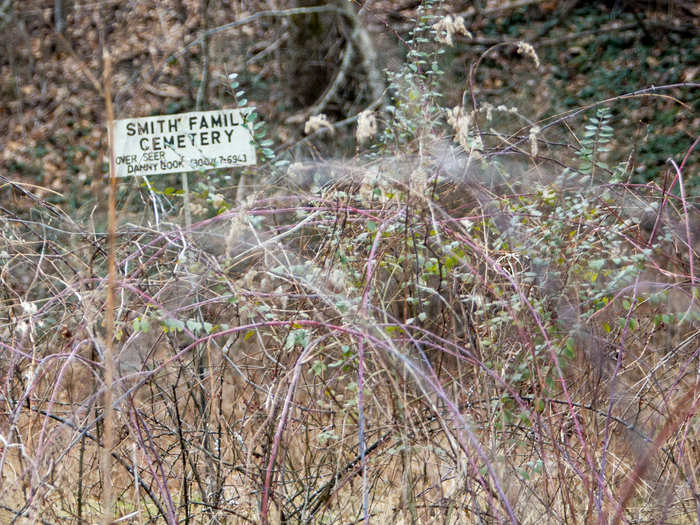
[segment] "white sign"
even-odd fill
[[[233,167],[256,164],[255,149],[251,131],[244,120],[252,108],[242,108],[178,114],[119,120],[114,122],[114,152],[117,177],[162,174]]]

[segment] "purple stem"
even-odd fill
[[[261,521],[264,525],[268,523],[269,497],[274,465],[276,460],[282,433],[286,424],[293,394],[301,371],[302,365],[305,361],[308,354],[315,345],[308,345],[306,349],[301,353],[296,362],[294,370],[294,374],[285,398],[283,408],[273,441],[265,477],[261,507]]]

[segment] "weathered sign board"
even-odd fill
[[[255,151],[251,130],[245,125],[244,118],[253,109],[241,108],[187,113],[118,120],[114,121],[114,152],[116,177],[150,175],[235,167],[256,164]]]

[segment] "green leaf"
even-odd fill
[[[150,327],[149,321],[146,318],[138,317],[132,321],[132,326],[134,331],[141,332],[147,332]]]
[[[596,271],[600,271],[606,263],[606,259],[600,258],[602,259],[595,259],[588,262],[589,267]]]
[[[325,363],[324,363],[320,360],[315,360],[311,368],[314,373],[316,376],[320,376],[327,367]]]
[[[202,327],[201,323],[193,319],[188,319],[185,324],[186,324],[187,329],[194,333],[198,332]]]
[[[163,330],[165,333],[170,332],[179,332],[183,331],[185,327],[185,323],[180,320],[172,318],[166,318],[163,322]]]
[[[309,335],[309,330],[305,329],[297,329],[290,332],[285,342],[284,349],[287,350],[291,350],[295,346],[299,346],[306,347],[308,344]]]
[[[575,349],[574,345],[575,343],[573,338],[569,337],[566,342],[566,344],[564,352],[564,356],[570,360],[574,359],[575,355]]]

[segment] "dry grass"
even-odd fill
[[[424,144],[420,154],[360,163],[293,165],[286,187],[259,186],[245,203],[194,224],[189,233],[173,222],[123,223],[118,232],[117,355],[120,371],[115,399],[116,443],[112,479],[120,523],[259,523],[345,523],[363,521],[408,523],[695,523],[698,515],[698,306],[685,236],[691,217],[669,204],[657,225],[658,243],[649,244],[637,203],[663,199],[648,186],[646,196],[621,184],[585,190],[536,170],[479,164],[438,142]],[[98,470],[103,423],[103,324],[106,281],[105,237],[86,221],[72,220],[35,198],[33,218],[2,215],[2,395],[0,463],[3,522],[88,523],[99,519],[102,484]],[[27,189],[8,183],[1,191],[22,200],[33,198]],[[557,207],[582,206],[566,217]]]

